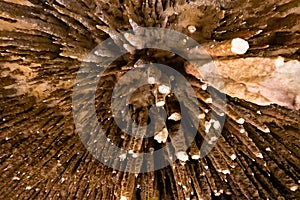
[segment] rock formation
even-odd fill
[[[300,199],[300,110],[300,50],[300,2],[296,0],[271,0],[265,1],[249,0],[107,0],[0,0],[0,172],[0,199],[183,199]],[[190,82],[196,93],[200,110],[198,134],[188,150],[177,155],[179,159],[163,169],[146,173],[132,173],[115,170],[101,163],[88,152],[76,132],[72,112],[72,91],[78,70],[91,50],[104,40],[119,33],[136,27],[158,27],[176,30],[194,39],[210,54],[224,81],[224,85],[220,87],[209,82],[201,81],[201,74],[191,68],[188,62],[177,55],[155,49],[133,51],[117,59],[107,71],[101,76],[96,95],[95,106],[99,120],[111,141],[123,148],[131,149],[135,152],[155,150],[163,146],[168,141],[168,135],[176,134],[181,116],[178,110],[178,101],[164,88],[157,88],[154,83],[139,89],[131,99],[130,113],[133,119],[139,123],[148,123],[147,107],[154,104],[165,108],[168,119],[164,128],[156,136],[143,141],[127,136],[119,130],[114,122],[109,103],[114,85],[126,71],[141,63],[161,63],[171,67],[178,71]],[[212,112],[226,116],[222,134],[218,139],[216,145],[208,155],[200,159],[199,149],[202,141],[202,134],[212,129],[218,129],[222,126],[208,116]],[[212,103],[208,89],[217,94],[226,94],[226,107],[221,109]],[[110,52],[100,52],[98,56],[109,56]],[[157,91],[166,96],[153,95]],[[83,84],[89,85],[87,80]]]

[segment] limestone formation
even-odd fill
[[[300,54],[300,0],[123,0],[0,0],[0,175],[0,199],[115,199],[119,200],[142,199],[239,199],[300,199],[300,193]],[[200,112],[197,116],[200,121],[197,135],[187,151],[180,151],[176,154],[178,159],[169,166],[153,172],[133,174],[112,169],[101,163],[88,152],[76,132],[72,112],[72,90],[79,67],[83,64],[88,53],[108,37],[113,37],[115,43],[127,42],[123,47],[130,52],[117,59],[101,77],[96,94],[95,104],[98,120],[110,142],[131,150],[128,154],[121,155],[116,160],[125,160],[128,156],[135,157],[137,152],[152,152],[171,142],[169,138],[177,134],[182,117],[178,103],[167,83],[158,83],[151,75],[148,80],[149,84],[135,92],[131,99],[129,113],[134,121],[141,125],[148,124],[149,107],[155,104],[166,111],[166,126],[147,139],[136,138],[121,131],[114,122],[110,104],[113,87],[124,73],[145,63],[162,63],[178,71],[189,81],[196,93]],[[197,41],[211,56],[220,73],[210,76],[221,76],[225,82],[222,87],[211,82],[205,82],[199,72],[179,56],[165,51],[154,49],[132,50],[136,46],[142,46],[144,41],[136,41],[133,34],[125,34],[123,38],[114,38],[114,34],[131,29],[138,32],[138,27],[158,27],[170,29],[183,33]],[[204,136],[222,128],[222,135],[218,138],[213,136],[209,142],[218,141],[211,152],[203,158],[200,149]],[[225,109],[221,108],[209,92],[217,96],[225,93],[227,100]],[[98,49],[96,53],[98,57],[112,57],[114,51]],[[226,116],[224,127],[212,116],[217,116]],[[80,83],[84,92],[88,92],[89,79]],[[186,138],[181,138],[178,144],[184,144]],[[89,63],[96,66],[96,60]],[[211,63],[207,63],[207,70]]]

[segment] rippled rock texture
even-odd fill
[[[190,0],[121,0],[0,0],[0,180],[0,199],[185,199],[300,199],[300,110],[300,50],[300,2],[296,0]],[[167,28],[183,33],[197,41],[211,56],[220,72],[225,84],[221,87],[209,82],[201,82],[201,74],[191,68],[185,60],[176,55],[153,49],[133,51],[121,57],[101,77],[96,97],[96,109],[99,120],[110,139],[121,147],[131,148],[137,151],[150,151],[161,147],[169,135],[176,134],[180,117],[178,113],[177,100],[171,96],[165,96],[163,105],[168,116],[167,126],[153,138],[142,141],[124,135],[111,120],[110,103],[111,89],[124,73],[139,63],[159,62],[172,67],[185,76],[196,92],[200,109],[198,134],[188,151],[179,153],[179,159],[169,166],[154,172],[136,174],[117,171],[106,166],[93,157],[85,148],[76,132],[72,114],[72,90],[77,72],[89,52],[101,42],[119,32],[128,30],[137,26]],[[151,84],[136,92],[131,102],[131,116],[140,123],[147,121],[147,112],[145,107],[157,103],[161,96],[152,95],[160,89]],[[206,157],[199,159],[199,151],[203,134],[208,130],[221,128],[219,124],[212,121],[209,114],[213,112],[226,116],[223,132],[212,151]],[[226,110],[212,105],[208,89],[227,94]],[[237,37],[246,42],[239,47],[234,47]],[[110,52],[102,52],[100,56],[109,56]]]

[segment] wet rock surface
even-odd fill
[[[43,0],[1,0],[0,5],[0,105],[0,199],[7,199],[199,199],[299,199],[300,134],[299,87],[299,58],[300,3],[296,0],[280,0],[260,1],[256,0],[172,1],[158,1]],[[96,95],[95,106],[99,123],[103,125],[107,137],[120,147],[131,149],[135,152],[148,152],[161,148],[171,140],[167,139],[178,131],[180,115],[177,99],[172,96],[164,96],[156,95],[159,90],[159,83],[152,83],[137,91],[131,99],[130,116],[139,124],[146,124],[149,106],[158,102],[162,98],[168,119],[165,127],[154,136],[146,139],[137,139],[121,132],[113,121],[110,104],[110,99],[114,85],[124,73],[140,63],[162,63],[176,69],[190,82],[196,93],[200,110],[198,134],[187,152],[179,152],[179,159],[171,165],[158,171],[138,174],[116,171],[101,163],[88,152],[76,132],[72,114],[72,90],[77,71],[88,53],[101,42],[118,32],[127,30],[136,26],[169,28],[184,33],[199,42],[212,57],[226,83],[223,88],[214,88],[213,84],[201,82],[201,74],[190,68],[186,60],[167,52],[151,49],[131,52],[118,59],[101,77]],[[200,159],[199,149],[203,141],[203,135],[221,127],[210,116],[211,112],[227,116],[222,133],[212,151],[204,158]],[[226,109],[220,110],[217,103],[212,105],[208,88],[220,95],[219,90],[227,94]],[[238,54],[231,51],[232,39],[241,38],[250,45],[246,52]],[[100,52],[100,56],[109,56],[111,52]],[[183,138],[177,143],[185,143]]]

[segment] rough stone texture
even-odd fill
[[[147,1],[55,0],[0,0],[0,172],[0,199],[181,199],[297,199],[300,195],[299,187],[300,173],[300,147],[299,143],[300,121],[299,100],[299,13],[300,4],[298,0],[224,0],[204,1],[159,0]],[[100,42],[120,31],[131,29],[135,22],[138,26],[151,26],[171,28],[186,34],[201,43],[212,56],[225,80],[225,88],[219,88],[234,97],[228,96],[226,109],[220,110],[208,102],[207,85],[200,81],[201,75],[190,68],[188,64],[177,56],[156,50],[138,51],[120,58],[101,78],[97,92],[96,107],[100,123],[104,124],[108,136],[122,147],[132,148],[136,151],[148,151],[162,146],[154,140],[139,141],[123,135],[111,121],[109,99],[111,88],[120,76],[139,62],[159,62],[173,67],[179,71],[190,81],[196,92],[201,112],[198,134],[187,153],[189,160],[184,163],[179,161],[159,171],[142,174],[133,174],[115,171],[98,162],[84,147],[75,131],[72,114],[71,101],[72,89],[77,71],[85,56]],[[203,159],[196,159],[203,135],[210,119],[208,113],[213,111],[220,115],[226,113],[226,122],[221,136],[212,152]],[[230,50],[231,39],[242,38],[249,42],[250,48],[245,54],[235,55]],[[145,122],[146,108],[137,96],[131,108],[132,117],[139,122]],[[166,107],[168,117],[177,112],[176,99],[166,98]],[[167,120],[167,128],[170,136],[178,131],[178,121]],[[150,104],[157,100],[156,96],[148,94]],[[187,28],[195,25],[196,31],[191,33]],[[272,102],[277,104],[261,106]],[[111,52],[104,52],[107,56]],[[216,92],[209,83],[209,87]]]
[[[230,60],[215,61],[214,63],[218,68],[220,74],[215,74],[215,76],[219,76],[224,78],[224,87],[219,88],[228,95],[240,98],[260,105],[269,105],[273,103],[293,109],[299,109],[300,107],[299,97],[300,91],[300,62],[297,60],[292,60],[284,62],[284,58],[282,57],[267,58],[257,57],[251,57],[249,58],[241,58]]]

